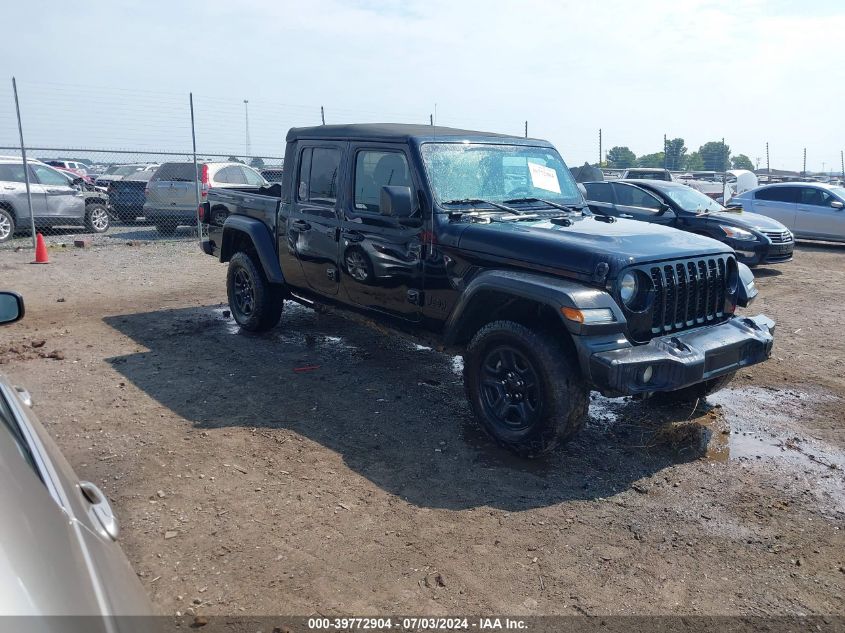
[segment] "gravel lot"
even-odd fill
[[[464,400],[457,359],[369,328],[288,304],[280,327],[263,336],[242,334],[225,311],[225,269],[190,242],[135,243],[101,237],[88,249],[52,247],[50,266],[30,266],[31,252],[0,251],[1,286],[24,293],[28,312],[23,323],[0,330],[0,370],[33,393],[36,411],[81,477],[103,484],[122,520],[124,548],[161,613],[243,614],[432,614],[481,613],[538,614],[845,614],[845,327],[845,247],[800,245],[793,263],[757,272],[761,295],[753,308],[778,320],[776,348],[771,362],[741,372],[730,388],[695,408],[666,408],[594,396],[589,425],[576,440],[542,460],[522,461],[494,447],[477,429]]]

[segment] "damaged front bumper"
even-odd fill
[[[773,343],[774,321],[763,315],[752,317],[734,317],[723,323],[652,339],[649,343],[635,346],[625,341],[626,347],[618,349],[593,350],[589,357],[589,371],[594,387],[606,395],[627,395],[676,390],[729,373],[743,367],[759,363],[770,357]]]

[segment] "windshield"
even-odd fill
[[[681,187],[667,187],[661,191],[685,211],[693,213],[712,212],[725,211],[724,207],[711,198],[697,190],[686,186]]]
[[[142,169],[142,167],[138,166],[123,166],[116,169],[113,173],[114,175],[125,176],[133,173]]]
[[[425,143],[421,148],[424,164],[436,199],[442,204],[456,203],[465,200],[480,200],[498,202],[516,201],[528,198],[552,201],[561,204],[583,204],[583,199],[569,170],[555,150],[549,147],[475,143]]]

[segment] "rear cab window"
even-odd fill
[[[307,147],[302,150],[298,181],[297,200],[314,203],[334,206],[337,198],[339,170],[341,158],[341,151],[335,148],[317,147]]]

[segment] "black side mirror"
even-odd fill
[[[13,323],[23,318],[25,311],[23,298],[18,294],[13,292],[3,291],[0,294],[0,324],[8,324]]]
[[[413,200],[411,188],[406,186],[383,186],[381,190],[379,211],[381,215],[402,218],[410,217],[413,213]]]
[[[658,216],[662,216],[668,212],[671,212],[671,206],[665,203],[661,203],[660,208],[659,206]]]

